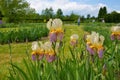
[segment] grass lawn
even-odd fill
[[[0,77],[1,75],[0,79],[5,78],[6,74],[8,74],[8,70],[10,65],[9,66],[10,60],[10,52],[9,45],[7,44],[3,45],[0,45]],[[27,46],[26,48],[27,44],[25,43],[12,43],[11,46],[12,50],[12,54],[11,58],[12,56],[12,61],[16,63],[21,63],[23,58],[27,57],[26,56],[26,52]],[[31,43],[28,43],[29,48],[30,47]],[[31,49],[27,49],[29,50]]]
[[[27,50],[30,55],[31,51],[31,42],[27,42],[29,43],[12,43],[11,46],[12,57],[12,61],[17,64],[20,63],[18,64],[22,65],[22,62],[23,58],[27,58],[26,52]],[[0,45],[0,80],[7,79],[5,78],[8,74],[8,70],[10,66],[9,64],[10,60],[10,52],[9,45],[7,44],[3,45]],[[80,28],[84,25],[76,26],[78,25],[72,25],[66,24],[65,26],[64,24],[65,34],[65,38],[64,39],[65,45],[69,45],[70,36],[73,34],[77,34],[81,37],[79,38],[82,38],[84,31]],[[64,49],[67,50],[67,47]]]

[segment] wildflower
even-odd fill
[[[44,54],[44,49],[40,48],[38,44],[38,42],[33,42],[32,45],[32,47],[31,47],[33,51],[32,54],[32,59],[35,60],[41,60],[43,58]]]
[[[49,49],[46,55],[46,59],[48,62],[52,62],[56,59],[56,55],[53,49]]]
[[[49,35],[51,43],[52,42],[56,42],[57,40],[57,36],[56,31],[51,31]]]
[[[43,45],[46,45],[44,47],[45,51],[46,59],[48,62],[53,62],[56,58],[56,54],[52,47],[52,43],[51,42],[47,42]]]
[[[91,55],[94,55],[95,51],[94,53],[94,47],[89,45],[90,44],[86,44],[87,48],[87,49]]]
[[[64,35],[63,35],[62,22],[60,19],[52,19],[54,20],[50,19],[47,23],[47,28],[50,30],[49,35],[50,40],[52,43],[57,41],[57,39],[61,41],[62,41]]]
[[[73,34],[70,38],[70,43],[72,46],[76,46],[77,45],[79,36],[77,34]]]
[[[120,26],[115,26],[111,28],[112,33],[111,36],[111,40],[115,40],[116,39],[120,40]]]
[[[104,50],[103,44],[104,42],[104,36],[100,35],[98,34],[100,33],[92,32],[91,35],[87,35],[86,38],[86,45],[88,52],[92,55],[94,55],[96,51],[98,53],[98,57],[101,58],[102,58]]]
[[[47,61],[49,62],[53,62],[56,58],[56,53],[54,49],[52,47],[52,43],[50,42],[45,42],[44,44],[41,42],[37,43],[39,42],[33,42],[32,45],[32,47],[31,47],[33,51],[32,52],[32,59],[35,60],[39,60],[43,59],[44,55],[45,56]],[[39,45],[38,46],[38,44],[39,44]]]
[[[52,23],[52,27],[55,29],[57,29],[61,28],[63,23],[62,22],[60,19],[54,19]]]
[[[62,41],[64,36],[64,33],[62,29],[58,29],[57,32],[57,39],[60,41]]]

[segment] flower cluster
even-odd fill
[[[100,35],[98,34],[100,33],[92,32],[91,34],[86,36],[86,44],[88,52],[92,55],[94,55],[97,51],[99,58],[102,58],[104,50],[103,44],[104,42],[104,38],[105,40],[104,36]]]
[[[47,23],[47,27],[50,31],[49,34],[49,38],[52,43],[56,42],[57,40],[62,41],[64,34],[63,36],[64,32],[62,28],[62,21],[59,19],[52,19],[54,20],[50,19]]]
[[[70,44],[74,47],[77,45],[79,36],[77,34],[73,34],[70,38]]]
[[[120,40],[120,26],[115,26],[111,28],[112,33],[111,36],[111,40],[115,40],[116,39]]]
[[[45,56],[47,61],[50,62],[54,61],[56,57],[56,54],[52,47],[52,43],[50,42],[45,42],[44,44],[41,42],[37,43],[39,42],[33,42],[32,45],[31,49],[32,47],[32,59],[35,60],[39,60],[43,59],[44,55]],[[40,45],[39,46],[39,44],[40,44]]]
[[[41,42],[37,43],[39,42],[33,42],[32,45],[32,51],[33,49],[32,54],[32,59],[35,60],[39,60],[43,59],[44,55],[45,56],[47,61],[49,62],[53,62],[56,58],[56,54],[57,50],[56,48],[59,48],[62,44],[63,35],[64,33],[62,27],[62,21],[59,19],[52,19],[54,20],[50,19],[47,23],[47,28],[50,30],[49,35],[50,42],[45,42],[44,44]],[[60,41],[60,43],[56,42],[59,41]],[[54,43],[56,44],[53,44]]]

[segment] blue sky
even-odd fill
[[[120,0],[27,0],[30,4],[30,6],[36,10],[36,12],[40,13],[41,15],[41,12],[43,9],[52,7],[55,13],[59,7],[60,8],[61,8],[64,14],[64,15],[71,14],[71,12],[73,12],[79,15],[82,15],[87,16],[85,15],[90,14],[92,16],[97,16],[98,14],[99,8],[105,6],[107,7],[108,14],[109,13],[115,10],[116,11],[120,13],[120,5],[119,7],[120,3]]]

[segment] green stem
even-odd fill
[[[8,41],[9,48],[10,58],[10,64],[13,64],[12,59],[12,51],[10,42]],[[13,70],[14,74],[16,74],[15,70],[13,66],[14,65],[11,65]]]

